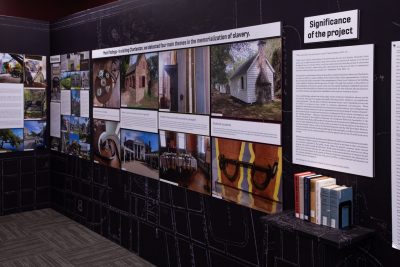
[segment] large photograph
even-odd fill
[[[25,82],[24,83],[25,87],[44,88],[45,88],[47,83],[46,68],[46,56],[34,56],[26,55],[25,58],[24,73],[25,77],[24,78]]]
[[[19,151],[23,151],[24,149],[24,139],[23,141],[24,130],[22,129],[0,129],[0,153],[6,152]]]
[[[212,146],[213,158],[212,164],[213,182],[212,186],[213,190],[213,194],[217,195],[227,200],[269,213],[273,213],[281,211],[282,193],[282,183],[281,179],[282,173],[282,147],[276,146],[228,139],[218,138],[213,138]]]
[[[47,107],[46,100],[46,91],[43,87],[43,89],[39,88],[33,88],[29,89],[24,89],[24,118],[27,119],[46,119],[46,111]]]
[[[124,107],[158,109],[158,83],[159,85],[158,76],[158,53],[148,53],[146,54],[130,55],[122,57],[121,72],[121,106]]]
[[[111,167],[119,169],[121,168],[121,162],[120,139],[120,127],[119,122],[110,121],[95,119],[93,121],[93,141],[94,161],[100,164]]]
[[[159,170],[159,139],[158,134],[129,130],[121,129],[121,147],[122,165],[122,169],[134,173],[151,178],[158,179],[159,175],[158,168]]]
[[[24,124],[24,149],[27,150],[31,150],[39,148],[45,148],[45,137],[46,125],[46,121],[25,121]]]
[[[20,54],[16,54],[0,53],[0,83],[23,83],[23,76],[24,56]]]
[[[211,46],[211,111],[213,115],[228,117],[267,121],[282,121],[282,43],[281,38],[272,38],[268,39],[248,42],[235,43]]]
[[[120,108],[120,79],[121,81],[120,72],[120,58],[107,58],[105,59],[98,59],[94,61],[93,66],[93,107],[116,108]]]
[[[197,114],[210,114],[210,53],[209,47],[199,47],[193,48],[169,51],[159,53],[159,108],[166,111]]]
[[[171,181],[191,190],[206,194],[210,194],[211,190],[211,179],[210,175],[211,157],[210,138],[205,136],[167,131],[160,131],[160,178]]]

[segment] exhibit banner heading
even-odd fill
[[[92,59],[99,58],[145,53],[155,52],[168,50],[181,49],[192,47],[196,47],[213,45],[234,42],[248,41],[257,39],[277,37],[281,36],[281,31],[282,27],[281,22],[277,22],[273,23],[265,24],[255,26],[239,28],[235,29],[216,32],[190,36],[164,40],[138,44],[95,50],[92,51]]]
[[[340,12],[317,16],[309,17],[304,18],[304,43],[310,43],[332,41],[354,39],[359,39],[359,10],[349,10],[351,11]]]
[[[50,57],[50,62],[51,64],[56,63],[60,63],[61,61],[61,56],[59,55],[54,55]]]

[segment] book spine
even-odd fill
[[[305,220],[309,220],[310,212],[310,179],[308,178],[306,179],[304,179],[304,218]]]
[[[300,219],[304,219],[304,176],[300,176],[302,177],[299,177],[299,201],[300,215]]]
[[[330,211],[329,212],[330,206],[330,189],[326,188],[321,188],[321,211],[322,225],[327,226],[328,226],[329,219],[329,215]]]
[[[322,224],[321,207],[321,193],[322,187],[326,186],[335,185],[336,183],[336,179],[332,178],[329,178],[324,181],[323,181],[316,185],[316,223],[320,225]]]
[[[335,190],[331,190],[330,195],[330,227],[338,229],[339,227],[339,222],[338,224],[339,216],[339,199],[340,191]]]
[[[315,179],[313,182],[311,179],[310,186],[310,220],[312,223],[316,223],[316,183]]]
[[[295,207],[295,216],[298,218],[300,218],[300,211],[299,194],[299,175],[294,175],[294,189]]]

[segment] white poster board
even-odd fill
[[[24,128],[24,93],[23,84],[5,83],[0,83],[0,129]]]
[[[373,106],[373,45],[351,46],[293,51],[293,163],[370,177],[374,177],[374,169]]]

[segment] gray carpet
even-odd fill
[[[35,211],[27,212],[0,217],[0,266],[14,267],[27,266],[110,266],[153,266],[145,260],[88,229],[51,209],[44,209]]]

